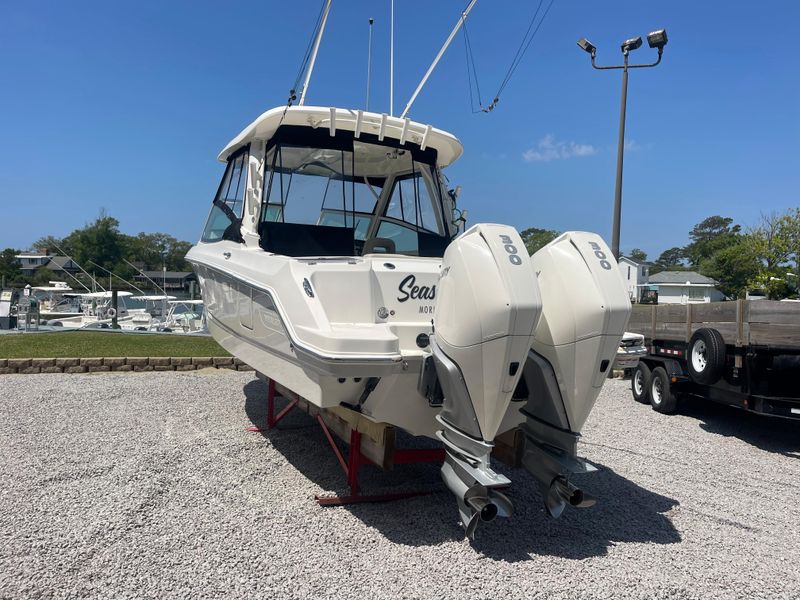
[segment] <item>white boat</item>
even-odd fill
[[[169,306],[169,311],[165,323],[165,328],[173,331],[177,331],[187,333],[199,333],[203,332],[207,333],[207,327],[203,300],[197,299],[187,299],[183,300],[172,300],[168,302]]]
[[[177,299],[174,295],[146,295],[132,296],[130,299],[138,304],[140,307],[130,311],[130,319],[125,321],[121,326],[122,329],[145,331],[154,331],[164,327],[165,320],[169,311],[168,302]]]
[[[106,327],[111,325],[115,317],[118,323],[129,321],[135,312],[128,309],[124,299],[133,296],[129,291],[117,291],[117,307],[113,308],[113,291],[101,291],[99,292],[75,293],[65,293],[64,296],[74,298],[80,303],[80,314],[60,317],[49,320],[46,324],[69,328]]]
[[[74,290],[66,282],[58,281],[50,281],[48,286],[36,286],[32,288],[32,292],[39,302],[40,309],[39,311],[40,319],[46,320],[69,317],[76,317],[82,314],[81,302],[79,297],[73,294]]]
[[[172,332],[195,333],[207,331],[205,320],[204,305],[203,301],[198,299],[178,299],[174,296],[156,295],[158,296],[135,296],[134,299],[145,304],[145,308],[130,312],[130,319],[120,324],[123,330],[146,331],[167,333]]]
[[[353,411],[361,419],[387,424],[440,441],[447,452],[441,475],[457,499],[463,526],[471,537],[479,521],[511,514],[511,503],[499,490],[511,482],[491,468],[489,457],[496,437],[517,429],[524,444],[522,463],[540,483],[548,512],[557,517],[566,505],[589,506],[594,500],[573,485],[570,475],[594,469],[577,457],[577,439],[613,362],[630,312],[630,301],[610,250],[598,234],[567,232],[530,257],[516,229],[506,225],[478,224],[459,235],[455,194],[447,191],[441,171],[460,157],[463,148],[455,136],[426,124],[376,113],[331,107],[283,106],[265,112],[233,139],[218,156],[227,166],[201,239],[186,255],[199,276],[211,334],[228,351],[317,408]]]

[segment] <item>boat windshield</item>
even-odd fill
[[[379,248],[386,252],[431,255],[431,245],[443,248],[449,240],[448,229],[444,217],[441,186],[435,165],[415,157],[411,150],[353,139],[352,145],[345,149],[281,143],[275,145],[268,151],[261,219],[262,224],[286,223],[316,226],[320,229],[309,234],[317,237],[335,227],[351,231],[356,253],[364,251],[365,241],[377,240],[366,249]],[[347,245],[346,232],[330,232],[341,241],[340,248]],[[295,227],[293,235],[303,235],[309,231]]]

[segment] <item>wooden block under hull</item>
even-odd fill
[[[343,407],[337,407],[323,409],[302,398],[284,386],[276,383],[276,393],[285,398],[298,398],[297,407],[314,418],[320,415],[330,431],[346,444],[350,444],[351,434],[353,430],[357,431],[362,434],[361,443],[361,454],[377,466],[385,470],[389,470],[393,468],[396,431],[395,427],[386,423],[374,422],[361,414]]]
[[[394,465],[394,456],[396,436],[396,428],[390,424],[375,422],[356,412],[342,407],[323,409],[302,398],[284,386],[276,383],[276,393],[285,398],[298,398],[297,407],[314,418],[320,414],[331,432],[349,446],[351,434],[354,429],[362,434],[361,443],[361,453],[377,466],[385,470],[391,470]],[[525,436],[519,428],[514,428],[496,437],[491,457],[513,468],[521,468],[525,442]]]

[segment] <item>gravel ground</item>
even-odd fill
[[[312,499],[320,491],[345,493],[343,478],[316,425],[304,414],[293,414],[270,434],[246,433],[243,427],[263,421],[265,385],[246,372],[204,371],[187,373],[0,376],[0,597],[99,597],[436,598],[800,597],[797,500],[800,484],[800,424],[772,421],[706,403],[684,407],[681,414],[669,418],[631,400],[627,382],[609,380],[584,432],[581,453],[602,470],[579,481],[600,499],[592,510],[568,509],[558,522],[547,518],[532,479],[523,471],[509,470],[516,516],[480,527],[476,542],[464,541],[454,501],[446,491],[390,504],[321,508]],[[421,487],[442,490],[435,465],[407,466],[385,473],[363,468],[365,492]]]

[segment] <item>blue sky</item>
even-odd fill
[[[557,0],[493,114],[471,114],[463,39],[459,36],[410,112],[413,118],[456,133],[466,147],[464,158],[447,171],[452,183],[462,185],[461,205],[469,210],[470,222],[493,221],[523,227],[592,230],[610,239],[621,73],[594,71],[575,41],[584,35],[598,47],[598,63],[617,62],[621,40],[665,26],[671,37],[661,66],[630,73],[622,237],[622,251],[640,246],[654,258],[665,248],[686,243],[689,227],[710,214],[725,214],[744,224],[753,223],[761,213],[800,206],[800,83],[795,36],[800,7],[796,2],[585,1]],[[319,1],[229,3],[200,1],[68,2],[0,3],[0,71],[5,91],[0,97],[0,247],[25,247],[44,234],[62,236],[95,218],[102,207],[119,219],[124,232],[165,231],[183,239],[197,240],[223,168],[214,158],[227,141],[265,109],[285,103],[320,6]],[[388,111],[388,1],[335,0],[306,103],[362,108],[365,94],[368,17],[376,19],[371,110]],[[463,8],[466,0],[396,0],[395,111],[400,111]],[[468,22],[482,95],[490,100],[504,74],[538,2],[479,0]],[[656,54],[644,45],[632,57],[648,62]]]

